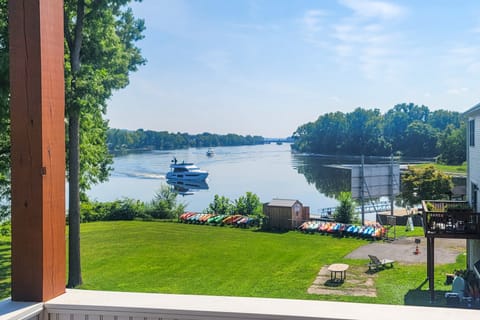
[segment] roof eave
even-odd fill
[[[473,114],[473,113],[477,113],[480,112],[480,103],[479,103],[475,105],[463,113],[463,115],[467,116]]]

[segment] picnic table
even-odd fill
[[[328,271],[330,271],[331,275],[331,281],[336,281],[337,279],[337,273],[341,274],[340,275],[339,281],[344,281],[346,278],[346,271],[348,270],[349,266],[348,264],[338,263],[334,263],[336,264],[332,264],[328,267]]]

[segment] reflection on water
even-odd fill
[[[332,198],[337,198],[341,191],[342,192],[349,191],[351,184],[351,175],[350,170],[344,168],[340,168],[339,165],[342,164],[338,158],[329,158],[327,157],[299,155],[293,154],[293,165],[297,172],[305,176],[306,179],[309,184],[313,184],[320,193]]]
[[[202,211],[209,206],[216,194],[226,197],[233,201],[249,192],[256,193],[262,202],[268,202],[275,198],[294,199],[309,207],[312,214],[319,214],[322,208],[334,207],[338,205],[336,198],[341,191],[350,191],[350,171],[337,166],[341,164],[361,164],[360,158],[342,158],[322,157],[310,155],[292,154],[288,143],[282,145],[272,144],[251,146],[229,147],[215,147],[215,157],[208,157],[206,153],[208,148],[196,148],[180,150],[158,151],[131,154],[115,157],[113,165],[114,170],[108,182],[93,187],[88,193],[89,197],[102,201],[110,201],[124,197],[150,202],[162,185],[167,183],[180,194],[186,195],[179,200],[185,203],[188,211]],[[201,185],[188,185],[167,181],[165,177],[174,156],[180,161],[191,162],[209,173],[208,183]]]
[[[194,181],[192,180],[168,180],[166,181],[171,187],[172,185],[172,190],[178,194],[183,196],[188,195],[193,195],[196,191],[203,190],[207,190],[210,188],[205,180]]]

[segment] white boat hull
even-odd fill
[[[166,174],[166,178],[170,180],[194,180],[196,181],[201,180],[205,180],[208,176],[208,172],[204,172],[201,171],[197,172],[185,172],[179,173],[169,172]]]

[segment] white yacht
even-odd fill
[[[208,176],[208,172],[201,169],[192,163],[187,163],[183,161],[180,164],[175,158],[170,165],[170,171],[166,174],[166,178],[170,180],[205,180]]]

